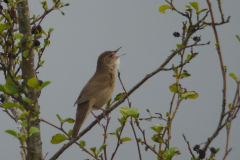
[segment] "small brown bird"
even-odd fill
[[[120,60],[120,56],[125,55],[123,54],[116,56],[116,54],[121,47],[120,48],[114,51],[106,51],[99,56],[98,58],[96,71],[92,78],[91,78],[82,90],[75,103],[74,106],[77,104],[78,105],[76,113],[76,117],[75,122],[72,133],[72,138],[76,137],[83,123],[91,111],[101,109],[102,106],[108,102],[112,95],[114,91],[115,87],[115,77]]]

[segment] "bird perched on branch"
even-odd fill
[[[75,103],[74,106],[77,104],[76,118],[72,133],[72,138],[76,137],[83,123],[91,111],[100,109],[104,111],[105,110],[101,107],[108,102],[112,95],[114,91],[115,87],[115,77],[119,63],[120,63],[120,56],[124,55],[126,54],[123,54],[116,56],[116,54],[121,47],[114,51],[106,51],[99,56],[98,58],[96,71],[95,73],[82,90]]]

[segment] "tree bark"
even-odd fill
[[[24,81],[23,82],[26,86],[28,88],[29,94],[28,98],[30,99],[33,104],[32,106],[28,106],[31,110],[30,114],[30,118],[34,118],[36,116],[35,115],[31,113],[39,110],[38,104],[38,100],[37,91],[33,88],[27,86],[26,84],[28,80],[28,79],[36,77],[35,73],[34,60],[34,54],[33,50],[28,52],[28,59],[24,58],[22,54],[22,76]],[[26,50],[30,50],[27,44],[28,42],[32,41],[31,27],[30,22],[30,13],[27,0],[23,0],[17,4],[18,21],[19,25],[19,32],[23,34],[23,38],[21,40],[21,46],[22,52]],[[32,160],[41,160],[43,159],[42,152],[42,143],[41,139],[40,132],[34,134],[29,137],[28,142],[28,154],[27,159]],[[39,129],[40,130],[39,120],[34,120],[36,121],[31,121],[30,124],[29,128],[33,126]]]

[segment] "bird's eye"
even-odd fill
[[[107,57],[112,58],[113,56],[113,54],[111,54]]]

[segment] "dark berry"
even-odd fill
[[[0,101],[2,102],[0,103],[3,103],[5,99],[5,98],[6,97],[2,96]]]
[[[17,57],[13,54],[11,53],[9,53],[7,54],[8,58],[12,58],[11,57],[14,59]]]
[[[178,37],[180,36],[180,33],[179,32],[175,32],[174,31],[173,36]]]
[[[192,38],[194,39],[192,40],[196,41],[200,41],[202,39],[200,37],[196,36]]]
[[[205,153],[203,150],[199,149],[199,159],[204,159],[206,154]]]
[[[4,6],[0,5],[0,9],[2,12],[3,8],[3,7]]]
[[[215,154],[217,152],[215,148],[213,147],[210,148],[211,153]]]
[[[40,46],[40,43],[37,39],[34,44],[34,46]]]
[[[11,46],[12,44],[10,41],[6,41],[6,44],[7,46]]]
[[[42,29],[43,28],[39,25],[40,26],[33,26],[31,30],[32,34],[36,34],[35,33],[37,34],[39,32],[40,33]],[[36,30],[36,31],[35,32],[35,30]]]
[[[198,151],[200,147],[199,145],[195,145],[193,148],[193,150],[198,152]]]

